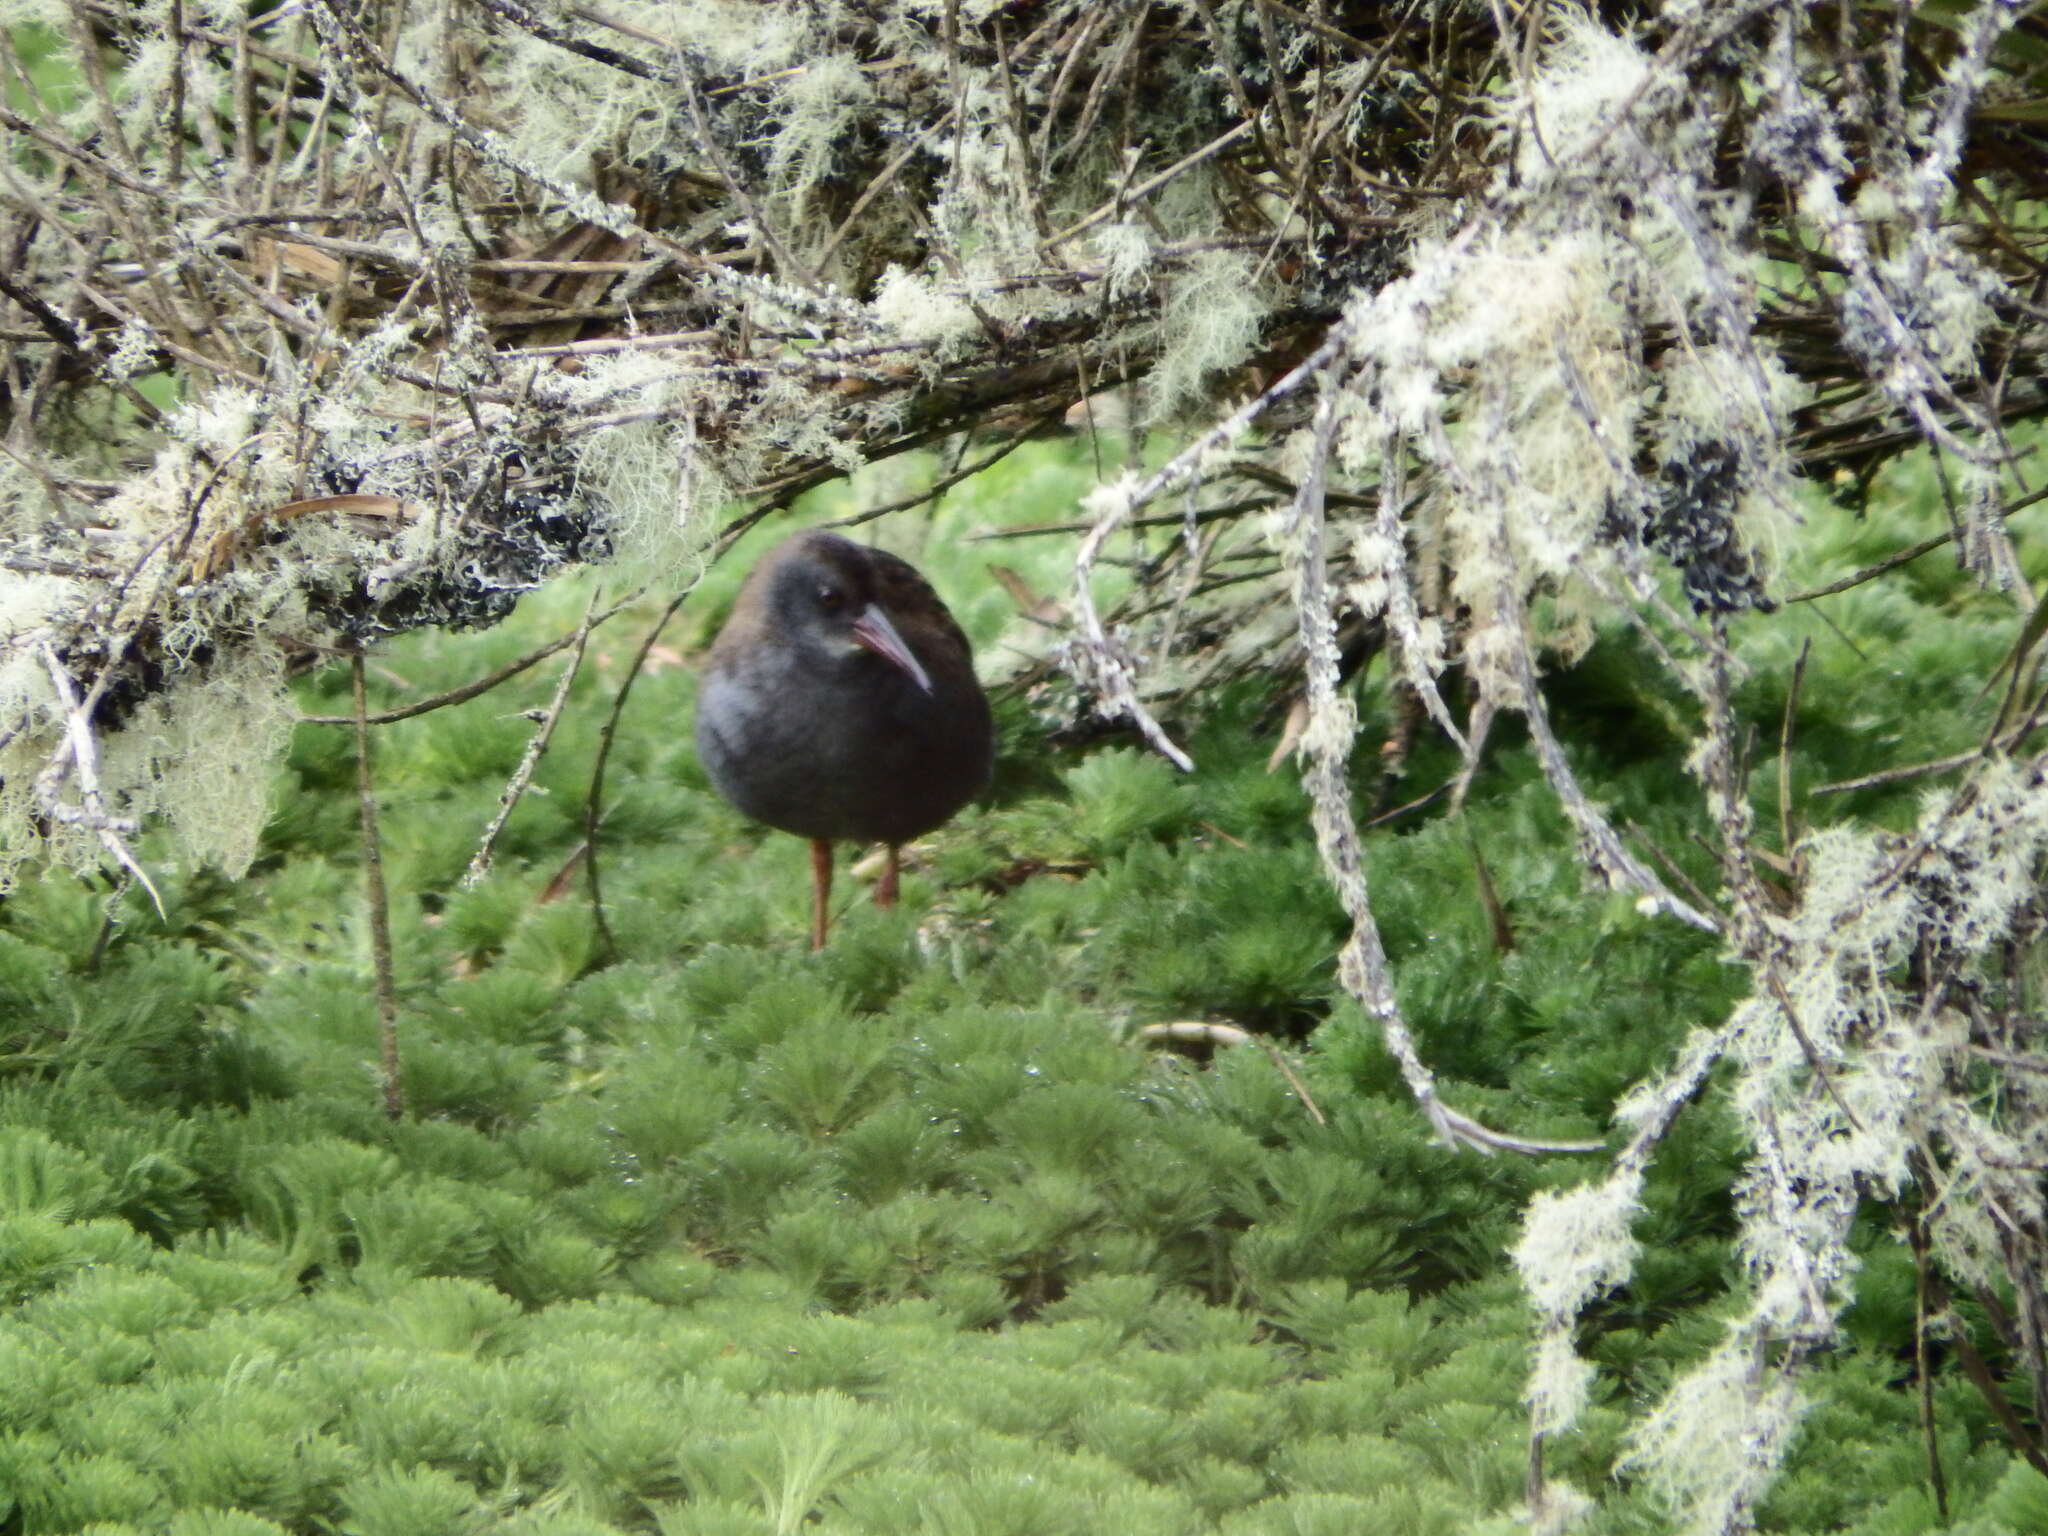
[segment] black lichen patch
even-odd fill
[[[1661,494],[1644,523],[1643,540],[1678,569],[1687,601],[1698,614],[1774,609],[1733,518],[1742,485],[1740,453],[1730,443],[1709,439],[1663,461]]]
[[[612,551],[604,509],[585,494],[552,489],[521,491],[501,497],[488,516],[469,517],[453,536],[450,556],[435,565],[395,576],[359,570],[341,590],[314,594],[308,606],[314,616],[333,625],[350,643],[362,645],[419,627],[475,628],[493,625],[508,615],[520,597],[571,565],[604,561]]]

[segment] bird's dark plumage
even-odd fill
[[[992,764],[992,722],[965,637],[928,583],[906,561],[815,529],[784,540],[759,561],[742,584],[729,619],[709,652],[694,725],[698,751],[715,789],[745,815],[813,840],[814,873],[829,882],[829,841],[841,839],[888,844],[891,862],[876,899],[893,901],[896,846],[944,823],[986,785]],[[813,943],[823,943],[823,889],[814,908]]]

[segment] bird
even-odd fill
[[[747,574],[704,665],[693,725],[697,752],[714,789],[746,817],[810,840],[812,877],[811,950],[825,947],[834,841],[882,842],[887,857],[873,900],[886,909],[897,901],[901,844],[946,823],[988,784],[993,766],[992,713],[975,674],[969,642],[930,584],[906,561],[823,529],[796,533],[769,550]]]

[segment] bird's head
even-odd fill
[[[835,535],[819,532],[793,540],[771,576],[766,598],[778,630],[826,667],[844,665],[856,652],[869,652],[901,671],[927,694],[934,692],[931,677],[908,645],[881,598],[872,559],[863,547]]]

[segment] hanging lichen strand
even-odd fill
[[[1572,1345],[1579,1313],[1632,1276],[1641,1173],[1676,1115],[1725,1057],[1752,1157],[1737,1198],[1750,1297],[1717,1347],[1675,1383],[1639,1429],[1629,1464],[1663,1490],[1690,1531],[1745,1530],[1800,1420],[1800,1364],[1833,1339],[1857,1266],[1847,1240],[1859,1205],[1922,1177],[1936,1251],[1967,1282],[2012,1281],[2024,1354],[2041,1373],[2044,1125],[2032,1076],[2003,1098],[1955,1093],[1998,1040],[1971,1022],[1975,978],[2037,914],[2035,877],[2048,842],[2048,761],[1989,757],[1960,788],[1932,797],[1916,837],[1829,831],[1787,850],[1796,887],[1788,909],[1762,890],[1727,628],[1734,614],[1771,607],[1771,551],[1792,537],[1793,449],[1810,395],[1767,326],[1765,254],[1775,239],[1797,241],[1809,270],[1828,270],[1840,346],[1913,430],[1962,464],[1957,553],[1987,585],[2021,584],[2004,517],[2011,456],[1995,417],[2011,379],[1963,394],[2006,315],[2039,336],[2040,314],[1967,246],[1949,195],[1961,132],[2016,8],[1987,5],[1965,22],[1938,88],[1914,113],[1885,117],[1862,84],[1835,105],[1814,90],[1812,46],[1794,9],[1755,7],[1742,78],[1760,103],[1739,147],[1695,75],[1582,17],[1559,19],[1495,112],[1498,176],[1471,212],[1411,248],[1409,274],[1356,297],[1320,349],[1212,436],[1150,478],[1104,488],[1084,558],[1159,493],[1217,473],[1255,420],[1300,418],[1291,396],[1320,400],[1313,424],[1278,439],[1275,457],[1299,486],[1296,517],[1267,524],[1302,624],[1308,717],[1299,739],[1325,867],[1357,925],[1338,976],[1384,1036],[1441,1135],[1480,1148],[1523,1145],[1443,1107],[1402,1020],[1372,919],[1344,778],[1357,724],[1337,679],[1336,616],[1381,627],[1393,669],[1475,764],[1489,718],[1519,710],[1590,871],[1652,912],[1719,931],[1755,979],[1753,996],[1620,1109],[1631,1139],[1605,1179],[1533,1203],[1516,1256],[1540,1323],[1532,1380],[1531,1514],[1554,1529],[1586,1506],[1586,1493],[1543,1480],[1541,1443],[1577,1421],[1594,1374]],[[1590,642],[1594,619],[1625,615],[1698,702],[1703,826],[1717,835],[1725,883],[1712,909],[1681,898],[1629,848],[1574,776],[1538,689],[1539,647],[1571,657]],[[1094,685],[1160,739],[1157,699],[1123,661],[1145,644],[1093,614],[1084,561],[1081,598]],[[1846,138],[1888,124],[1871,149],[1892,183],[1851,171]],[[1472,695],[1465,728],[1450,718],[1437,681],[1456,664]],[[1364,489],[1324,523],[1327,484]],[[1665,601],[1658,566],[1672,567],[1689,615]],[[1325,585],[1332,549],[1349,556],[1342,595]],[[1771,176],[1797,216],[1772,228]],[[2048,1067],[2038,1053],[2009,1059],[2022,1077]]]

